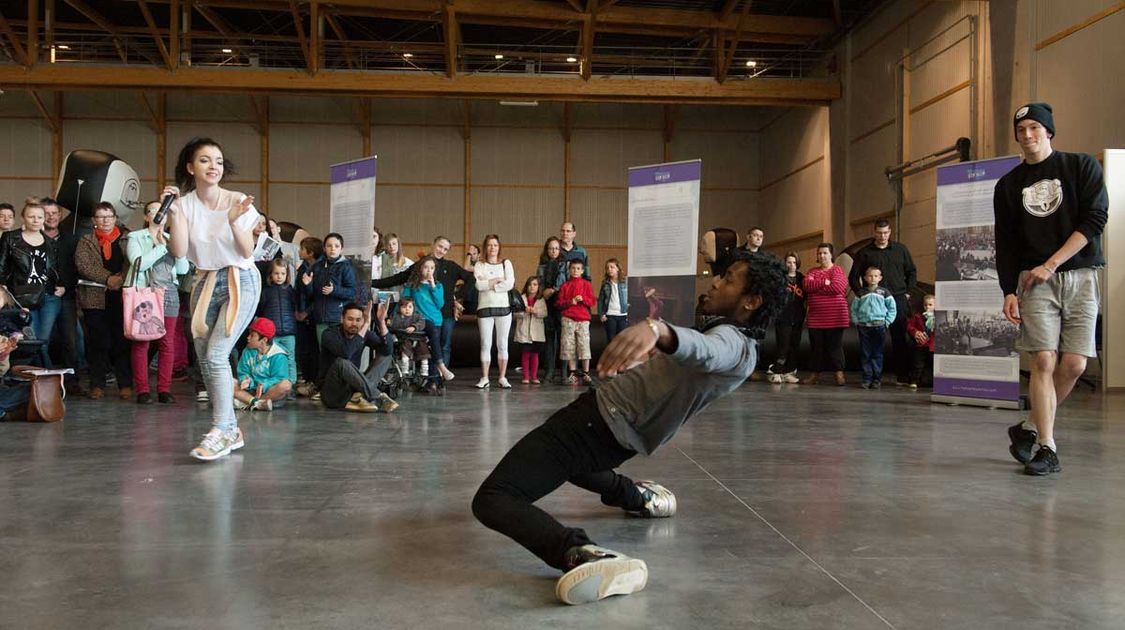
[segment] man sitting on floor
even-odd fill
[[[282,346],[272,343],[277,329],[271,320],[259,317],[251,322],[247,336],[247,344],[238,363],[234,391],[234,407],[239,410],[249,409],[267,411],[272,410],[275,403],[285,399],[292,387],[292,383],[288,379],[288,354]]]
[[[372,322],[372,303],[363,308],[354,303],[343,306],[341,324],[326,329],[321,340],[318,386],[321,401],[327,408],[361,412],[392,412],[399,404],[378,389],[378,385],[392,364],[393,336],[389,334],[386,323],[388,302],[380,302],[374,317],[376,332],[370,330]],[[360,371],[362,353],[365,348],[375,349],[375,355],[366,371]]]

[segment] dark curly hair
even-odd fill
[[[731,268],[740,262],[747,262],[746,275],[746,283],[743,290],[743,295],[758,295],[762,301],[761,306],[753,312],[749,322],[737,326],[754,339],[763,339],[769,327],[785,305],[787,294],[787,281],[784,263],[777,257],[759,252],[749,252],[745,250],[738,250],[732,255]]]
[[[235,164],[226,155],[221,145],[210,138],[202,137],[194,137],[180,151],[174,171],[174,177],[183,195],[195,189],[195,179],[187,170],[187,165],[193,161],[198,150],[205,146],[214,146],[223,154],[223,177],[236,174]]]

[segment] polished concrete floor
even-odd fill
[[[647,560],[651,576],[644,592],[583,607],[566,607],[553,600],[554,572],[520,547],[475,523],[468,506],[475,489],[511,444],[576,393],[562,386],[480,392],[458,379],[445,398],[413,397],[392,415],[333,414],[305,401],[274,412],[242,415],[247,448],[220,462],[200,465],[186,454],[208,426],[206,409],[191,402],[172,407],[71,400],[66,421],[51,425],[0,423],[0,628],[539,628],[1122,628],[1125,624],[1125,421],[1120,415],[1122,397],[1079,392],[1065,407],[1058,440],[1064,472],[1048,478],[1027,478],[1007,453],[1005,429],[1017,412],[930,405],[925,394],[892,388],[873,394],[854,388],[748,385],[698,416],[656,456],[631,460],[623,469],[637,478],[655,478],[677,492],[681,513],[668,520],[626,518],[575,488],[565,488],[540,503],[565,522],[582,525],[599,543]]]

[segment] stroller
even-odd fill
[[[430,376],[422,373],[420,360],[400,361],[402,344],[412,342],[427,343],[427,336],[422,333],[416,333],[394,332],[395,339],[394,360],[391,367],[384,376],[380,387],[387,395],[396,400],[404,393],[408,391],[420,392],[426,390]]]

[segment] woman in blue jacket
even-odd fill
[[[315,264],[310,278],[306,274],[302,279],[307,297],[311,299],[313,308],[313,316],[317,326],[317,340],[329,326],[340,324],[343,306],[356,298],[356,276],[351,262],[342,256],[343,238],[339,233],[330,233],[323,239],[324,257]]]

